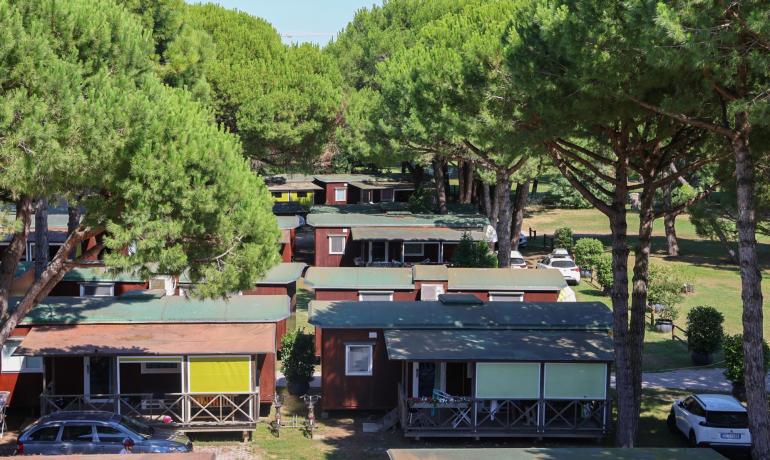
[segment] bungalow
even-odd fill
[[[327,205],[362,204],[372,203],[407,202],[415,188],[413,183],[402,176],[396,175],[337,174],[315,175],[313,180],[323,189],[321,202]]]
[[[79,267],[69,270],[62,279],[50,292],[50,296],[108,297],[119,296],[131,291],[149,289],[150,285],[149,281],[135,273],[129,272],[116,273],[105,267],[97,266],[93,267]]]
[[[224,300],[193,300],[177,296],[163,296],[162,292],[145,291],[131,293],[118,298],[49,297],[24,319],[4,346],[0,368],[0,389],[11,392],[11,408],[38,408],[43,414],[63,410],[110,410],[118,413],[144,416],[154,420],[166,419],[185,431],[238,430],[252,428],[259,418],[260,409],[268,408],[275,394],[275,371],[277,340],[290,314],[288,297],[282,296],[239,296]]]
[[[296,215],[289,216],[276,216],[279,228],[281,231],[281,251],[282,262],[292,262],[294,257],[296,233],[297,229],[301,226],[303,221],[301,217]]]
[[[437,301],[365,302],[311,302],[309,323],[322,328],[322,409],[327,410],[392,410],[398,417],[405,436],[418,438],[434,436],[505,437],[602,437],[609,431],[611,415],[610,378],[613,349],[609,334],[613,316],[607,306],[599,302],[549,303],[512,302],[482,302],[475,296],[464,294],[444,294]]]
[[[443,263],[451,260],[453,251],[465,233],[469,233],[473,239],[486,241],[490,230],[488,218],[478,215],[451,214],[445,215],[413,214],[407,212],[389,212],[373,209],[367,210],[360,206],[315,207],[307,217],[307,224],[314,227],[315,243],[315,267],[365,266],[400,266],[421,263]]]
[[[286,206],[290,204],[299,209],[304,208],[305,212],[316,203],[317,193],[322,192],[323,188],[315,183],[313,176],[298,174],[288,174],[284,175],[277,175],[264,178],[269,190],[278,209],[287,208],[292,206]]]

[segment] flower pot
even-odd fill
[[[691,354],[691,358],[693,365],[698,366],[704,366],[709,365],[713,363],[713,354],[711,353],[692,351]]]
[[[732,395],[740,401],[746,401],[746,390],[744,382],[732,382]]]
[[[592,279],[592,269],[581,269],[581,277],[583,278]]]
[[[672,320],[659,318],[655,320],[655,328],[657,332],[668,333],[672,332],[673,328],[673,324]]]
[[[289,381],[287,384],[287,388],[290,394],[295,396],[299,396],[307,394],[310,386],[309,382],[297,382]]]

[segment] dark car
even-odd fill
[[[155,428],[140,420],[108,412],[98,411],[62,411],[41,418],[20,435],[17,442],[17,455],[94,454],[120,454],[125,439],[130,437],[134,442],[133,453],[157,453],[188,452],[192,451],[192,444],[186,436],[171,430]]]

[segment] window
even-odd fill
[[[346,345],[345,361],[346,375],[351,376],[372,376],[373,352],[373,345],[364,344],[352,345]]]
[[[0,363],[1,371],[5,373],[32,372],[43,372],[43,361],[42,357],[12,356],[21,343],[22,339],[10,337],[2,347],[2,362]]]
[[[380,193],[380,201],[385,202],[393,202],[394,200],[394,190],[392,189],[382,189]]]
[[[359,291],[359,301],[393,301],[393,291]]]
[[[694,415],[701,417],[705,417],[706,413],[698,401],[693,398],[688,402],[687,401],[685,407],[687,411]]]
[[[56,424],[43,427],[35,431],[29,435],[27,439],[30,441],[43,442],[52,442],[56,441],[60,429],[60,425]]]
[[[282,196],[282,192],[271,192],[272,197],[277,198],[281,198]]]
[[[93,442],[93,426],[90,424],[66,424],[62,430],[61,439],[62,442]]]
[[[180,363],[176,362],[141,362],[141,374],[157,374],[180,373]]]
[[[423,284],[421,287],[420,300],[425,301],[437,301],[439,295],[444,294],[444,289],[443,284]]]
[[[122,444],[123,440],[128,436],[121,431],[111,426],[103,425],[97,425],[96,430],[99,443],[109,443]]]
[[[336,188],[334,189],[334,193],[335,201],[338,202],[343,202],[347,201],[347,189],[345,188]]]
[[[404,256],[424,256],[424,244],[420,243],[404,243]]]
[[[301,192],[297,192],[296,194],[298,198],[306,198],[308,196],[308,192],[304,191],[299,191]]]
[[[344,254],[345,250],[346,242],[346,237],[343,235],[332,235],[328,237],[329,239],[329,254]]]
[[[103,297],[114,296],[114,283],[80,283],[80,297],[86,296]]]
[[[494,301],[503,302],[524,302],[524,292],[490,292],[489,298],[490,302],[496,302]]]

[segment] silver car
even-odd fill
[[[192,451],[192,443],[185,435],[169,430],[155,428],[142,421],[117,414],[99,411],[64,411],[42,417],[19,436],[17,443],[17,455],[116,454],[121,452],[125,438],[134,440],[133,453],[157,453],[188,452]]]

